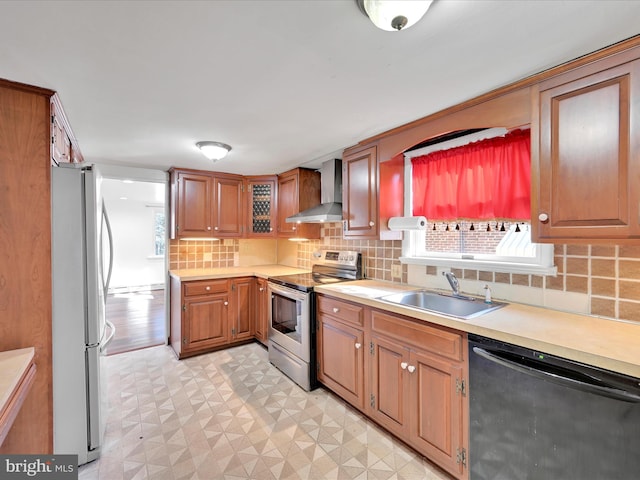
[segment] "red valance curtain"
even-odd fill
[[[530,220],[530,130],[516,130],[504,136],[475,142],[467,145],[412,158],[413,215],[424,216],[429,220],[494,219]]]

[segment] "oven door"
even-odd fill
[[[269,306],[269,340],[306,362],[310,363],[310,342],[311,338],[310,325],[310,300],[311,294],[268,282],[268,287],[270,299]]]

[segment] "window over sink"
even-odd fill
[[[406,263],[518,273],[531,273],[554,276],[557,270],[553,263],[553,245],[531,243],[529,201],[530,187],[529,131],[518,130],[512,134],[502,127],[449,135],[445,138],[435,139],[405,153],[405,185],[409,186],[405,195],[405,211],[407,215],[424,215],[428,222],[427,230],[409,231],[404,235],[402,263]],[[515,152],[509,142],[510,137],[520,144]],[[516,159],[494,158],[510,156],[520,157]],[[507,148],[500,148],[506,141]]]

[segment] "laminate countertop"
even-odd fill
[[[223,278],[254,276],[261,278],[267,278],[271,276],[278,276],[305,273],[307,273],[311,270],[275,264],[270,265],[261,265],[245,267],[225,267],[205,269],[186,269],[170,270],[169,275],[181,281],[204,280]]]
[[[35,351],[33,347],[0,352],[0,446],[9,431],[32,384],[35,373],[34,357]]]
[[[514,303],[472,319],[464,320],[428,312],[415,308],[392,304],[379,299],[379,297],[402,291],[415,290],[421,287],[371,280],[363,280],[315,287],[316,292],[439,325],[484,336],[618,372],[640,379],[640,324],[571,313]]]

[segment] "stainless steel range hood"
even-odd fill
[[[338,159],[323,162],[321,169],[321,204],[286,218],[286,223],[312,223],[335,222],[342,220],[342,161]]]

